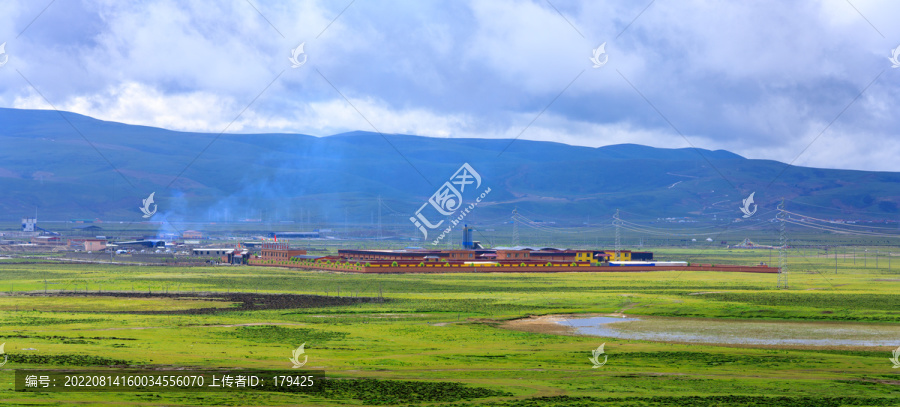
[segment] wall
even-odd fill
[[[659,271],[710,271],[733,272],[777,273],[779,269],[775,267],[755,266],[710,265],[694,266],[591,266],[586,264],[573,266],[569,265],[556,265],[552,266],[542,265],[517,265],[474,266],[453,265],[437,263],[430,265],[426,263],[421,266],[417,265],[379,266],[375,265],[367,266],[363,263],[329,263],[306,261],[282,261],[255,259],[251,259],[249,264],[259,266],[270,266],[368,273],[458,273],[481,272],[506,272],[510,273],[525,272],[636,272]]]

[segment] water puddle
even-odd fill
[[[858,346],[862,347],[895,346],[900,345],[900,326],[853,323],[741,321],[682,318],[650,317],[630,318],[600,317],[586,317],[566,318],[556,319],[557,324],[575,329],[578,334],[613,338],[630,339],[664,342],[677,342],[723,344],[772,345],[843,346]]]

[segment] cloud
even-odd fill
[[[239,111],[233,99],[202,91],[177,94],[167,94],[151,87],[133,82],[129,82],[108,89],[101,93],[84,96],[75,96],[55,106],[59,110],[75,112],[103,120],[158,127],[174,130],[206,132],[219,132],[225,130],[230,121],[228,114]],[[53,109],[50,105],[37,94],[33,93],[27,96],[15,98],[14,107],[24,109]],[[230,129],[234,131],[242,131],[244,122],[236,122]],[[232,118],[237,114],[233,113]]]
[[[9,39],[10,64],[0,69],[0,106],[47,108],[38,91],[58,108],[104,119],[180,130],[214,132],[295,132],[322,136],[356,130],[444,137],[522,138],[594,146],[628,142],[663,147],[726,149],[748,157],[791,161],[821,132],[819,139],[796,161],[814,166],[884,170],[894,169],[891,160],[874,160],[866,145],[879,145],[878,157],[900,149],[900,141],[892,136],[900,121],[894,114],[900,106],[900,69],[889,69],[888,53],[900,43],[900,27],[891,20],[900,13],[900,3],[886,1],[754,2],[655,2],[650,5],[624,1],[610,3],[509,0],[438,3],[354,2],[350,7],[312,0],[250,3],[241,0],[184,2],[165,0],[134,3],[87,1],[53,4],[19,39],[14,38],[41,10],[27,2],[13,3],[0,20],[0,33]],[[299,69],[289,68],[290,49],[305,41],[309,62]],[[599,69],[590,68],[591,50],[605,41],[610,63]]]
[[[298,105],[292,115],[274,115],[250,108],[238,117],[243,108],[233,98],[202,91],[173,94],[142,84],[129,82],[92,95],[77,96],[54,106],[59,110],[75,112],[103,120],[150,126],[182,131],[205,132],[220,132],[226,130],[234,132],[267,132],[272,130],[303,133],[315,135],[329,135],[353,129],[403,134],[414,134],[435,137],[450,137],[456,134],[469,134],[466,129],[468,120],[465,116],[438,115],[423,109],[413,109],[398,111],[391,110],[385,103],[371,98],[351,100],[352,106],[342,99],[335,99]],[[48,103],[36,93],[14,99],[13,107],[24,109],[53,109]]]

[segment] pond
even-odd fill
[[[720,344],[775,345],[850,346],[871,347],[900,345],[900,325],[889,325],[835,322],[782,322],[659,317],[621,318],[599,316],[601,317],[560,317],[555,319],[555,323],[574,329],[577,334],[614,338],[631,339],[664,342],[676,342]]]

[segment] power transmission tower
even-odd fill
[[[779,255],[780,265],[777,282],[777,288],[787,289],[788,287],[787,267],[786,260],[786,246],[785,217],[786,215],[784,211],[784,198],[778,206],[778,211],[777,218],[780,222],[780,237],[779,244],[780,242]]]
[[[517,213],[517,209],[514,208],[512,212],[513,229],[512,240],[512,246],[514,247],[518,246],[519,238],[518,224]]]
[[[620,261],[620,249],[621,251],[620,242],[620,227],[621,221],[619,217],[619,209],[617,209],[614,216],[615,234],[615,257],[616,261]]]

